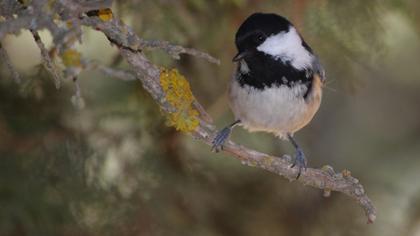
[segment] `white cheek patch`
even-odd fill
[[[305,49],[302,44],[302,40],[294,27],[290,27],[288,32],[284,33],[280,33],[269,37],[260,45],[257,48],[257,50],[265,53],[283,61],[283,62],[290,61],[291,65],[300,70],[311,67],[313,59],[313,57],[310,52]]]
[[[240,68],[239,68],[241,73],[243,74],[247,74],[251,71],[250,70],[245,60],[242,59],[240,62]]]

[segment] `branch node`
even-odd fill
[[[376,219],[377,216],[375,216],[377,215],[372,213],[368,215],[368,222],[366,223],[370,224],[373,224]]]
[[[321,169],[331,176],[334,176],[336,174],[333,168],[334,167],[332,167],[329,165],[324,165]]]
[[[323,196],[326,197],[326,198],[331,196],[331,189],[327,188],[325,188],[323,192]]]

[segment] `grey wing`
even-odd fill
[[[313,69],[315,73],[319,74],[319,75],[321,79],[321,81],[325,81],[326,79],[325,71],[323,67],[320,62],[319,58],[316,56],[315,56],[313,61],[312,64]]]

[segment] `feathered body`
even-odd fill
[[[234,40],[239,53],[232,59],[238,64],[230,84],[229,93],[230,106],[236,118],[235,122],[218,132],[213,141],[213,150],[217,151],[222,149],[234,126],[239,125],[251,131],[263,131],[271,133],[281,138],[287,138],[297,150],[292,167],[297,167],[298,171],[297,178],[299,178],[302,170],[306,169],[307,162],[304,153],[292,135],[311,121],[320,106],[322,94],[322,84],[325,79],[324,71],[317,57],[288,20],[281,16],[274,14],[255,13],[246,19],[239,28]]]
[[[255,87],[247,85],[241,85],[236,78],[232,79],[229,91],[230,105],[236,119],[241,121],[241,125],[250,131],[263,131],[272,133],[281,138],[285,138],[288,133],[292,134],[302,128],[310,122],[318,109],[320,105],[322,92],[321,89],[321,82],[318,75],[314,77],[310,87],[304,84],[300,84],[289,87],[285,85],[276,85],[259,92]]]
[[[306,44],[291,23],[279,15],[258,13],[251,16],[241,25],[236,36],[236,44],[239,51],[248,51],[247,55],[238,61],[236,70],[230,84],[229,93],[230,106],[236,118],[242,126],[250,131],[263,131],[272,133],[281,138],[285,138],[287,134],[292,134],[309,123],[320,106],[322,94],[322,82],[324,78],[324,73],[316,56],[312,53],[312,49]],[[260,21],[270,21],[269,25]]]

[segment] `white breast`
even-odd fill
[[[241,125],[250,131],[263,131],[272,133],[284,139],[287,133],[293,133],[306,125],[311,120],[318,109],[320,104],[320,89],[317,99],[311,98],[305,100],[303,96],[307,90],[306,86],[302,84],[296,85],[291,88],[284,85],[276,87],[268,88],[261,90],[256,89],[247,85],[240,86],[236,79],[233,79],[230,86],[229,95],[231,108],[236,118],[241,120]]]

